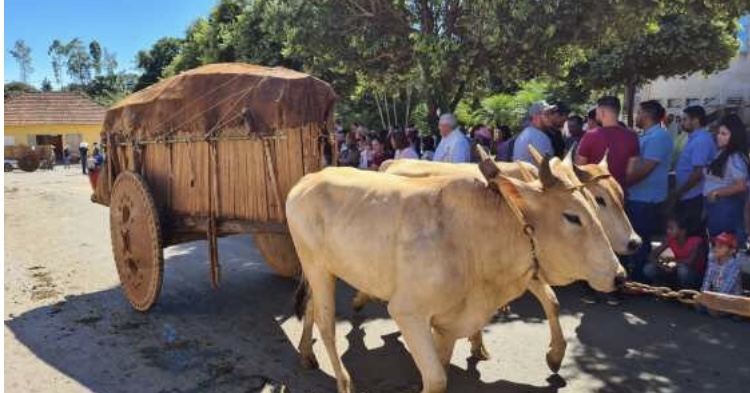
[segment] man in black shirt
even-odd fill
[[[561,102],[557,102],[545,112],[548,122],[551,126],[545,131],[549,137],[554,151],[554,155],[560,158],[564,156],[566,147],[565,140],[562,134],[562,129],[570,114],[570,110],[568,106]]]

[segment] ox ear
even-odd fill
[[[493,160],[489,158],[485,158],[479,163],[479,167],[480,171],[487,181],[488,183],[492,183],[492,182],[500,173],[499,169]]]
[[[526,222],[525,211],[526,210],[525,199],[521,193],[521,189],[525,185],[518,180],[503,175],[499,175],[496,185],[502,196],[507,202],[516,217],[523,226]]]
[[[486,160],[491,160],[491,158],[487,153],[482,146],[477,143],[475,145],[474,143],[474,148],[477,155],[479,157],[479,161],[482,162]]]
[[[527,148],[530,154],[534,160],[537,166],[541,166],[544,161],[544,155],[542,155],[532,144],[528,144]]]
[[[551,164],[551,157],[545,157],[539,169],[539,178],[541,182],[544,189],[550,189],[559,186],[563,185],[559,178],[558,178],[553,174]]]
[[[611,176],[610,172],[606,168],[599,165],[586,165],[581,167],[577,166],[574,166],[574,172],[577,178],[583,183],[592,183],[596,182],[601,179],[606,178]]]
[[[524,166],[525,162],[520,161],[516,161],[516,165],[517,165],[521,174],[522,178],[525,182],[530,182],[536,180],[536,177]]]
[[[574,165],[573,168],[574,172],[576,176],[581,182],[585,184],[594,182],[595,180],[594,176],[588,171],[581,169],[578,165]]]

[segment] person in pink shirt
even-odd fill
[[[605,96],[598,100],[596,111],[597,120],[602,126],[585,133],[577,150],[576,159],[576,164],[581,165],[600,162],[606,153],[609,170],[612,175],[625,191],[627,189],[626,178],[626,173],[629,161],[640,154],[638,138],[634,132],[618,124],[619,113],[621,108],[619,99],[612,96]]]

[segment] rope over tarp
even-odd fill
[[[327,83],[309,75],[280,67],[270,68],[242,63],[221,63],[203,66],[162,81],[127,97],[110,108],[105,116],[104,129],[119,141],[152,141],[169,137],[204,136],[209,132],[213,136],[235,136],[253,133],[268,135],[280,130],[301,127],[308,124],[317,124],[324,128],[330,120],[336,95]]]

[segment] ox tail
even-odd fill
[[[309,292],[309,286],[302,272],[300,275],[299,284],[295,292],[295,299],[294,310],[296,317],[300,320],[302,320],[305,314],[307,304],[310,299]]]

